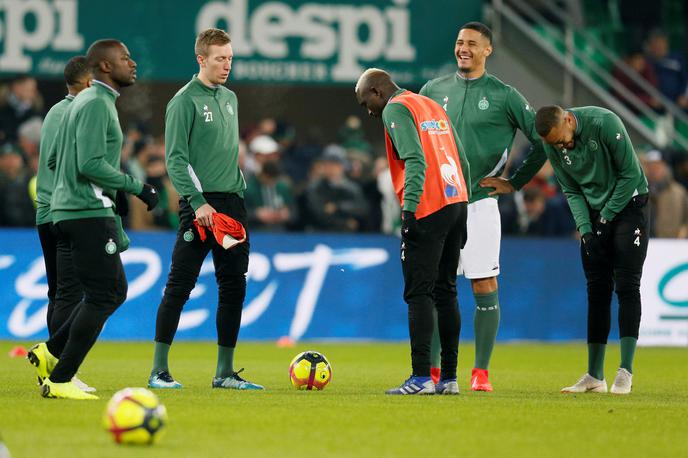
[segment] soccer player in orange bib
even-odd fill
[[[394,187],[402,207],[402,225],[401,258],[404,281],[404,299],[408,306],[408,313],[412,366],[412,374],[403,384],[386,392],[393,395],[437,394],[458,394],[459,390],[456,377],[460,323],[456,286],[456,274],[460,250],[466,242],[467,202],[470,196],[470,180],[469,165],[458,137],[441,106],[432,100],[398,87],[387,72],[379,69],[368,69],[360,76],[355,90],[358,103],[372,116],[382,118],[385,131],[386,149]],[[430,376],[430,349],[433,330],[433,309],[437,310],[441,347],[441,379],[436,386]]]

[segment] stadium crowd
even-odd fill
[[[316,132],[298,132],[285,120],[266,118],[243,129],[240,156],[241,165],[247,184],[245,197],[251,229],[269,231],[398,232],[400,210],[394,194],[384,152],[375,148],[362,129],[360,117],[349,116],[339,130],[336,143],[325,143]],[[19,76],[0,88],[0,227],[27,227],[35,225],[35,178],[37,170],[41,123],[46,110],[36,80],[30,76]],[[126,129],[122,157],[122,168],[128,173],[156,187],[161,193],[161,204],[152,212],[147,212],[144,203],[130,198],[131,211],[124,225],[135,230],[171,230],[178,226],[178,197],[166,174],[164,138],[149,134],[146,125],[131,125]],[[512,236],[556,237],[575,237],[575,225],[565,199],[557,183],[550,165],[546,163],[534,179],[520,191],[499,201],[503,233]],[[640,146],[641,161],[650,185],[652,204],[652,236],[688,238],[688,152],[670,147],[663,151]],[[684,56],[670,50],[667,36],[660,31],[652,31],[645,41],[644,50],[632,50],[624,59],[640,76],[683,109],[688,109],[688,70]],[[651,108],[660,110],[658,102],[619,70],[614,76]],[[513,170],[526,150],[507,166]]]

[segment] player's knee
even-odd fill
[[[219,302],[222,303],[243,303],[246,292],[246,276],[242,274],[236,275],[225,275],[218,278]]]
[[[472,279],[471,280],[472,289],[474,294],[489,294],[497,291],[498,287],[497,277],[488,277],[490,278]]]
[[[615,288],[616,292],[620,300],[621,296],[626,296],[638,294],[639,296],[640,288],[640,275],[617,275],[615,283]]]

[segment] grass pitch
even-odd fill
[[[285,350],[270,343],[239,343],[236,369],[247,367],[242,376],[267,386],[266,392],[241,392],[210,389],[215,363],[214,344],[176,342],[171,353],[171,371],[185,386],[183,390],[157,391],[170,416],[168,429],[160,444],[150,447],[117,446],[101,428],[101,415],[111,394],[126,386],[146,386],[153,346],[148,343],[98,342],[82,367],[81,378],[98,389],[99,401],[67,401],[40,398],[32,366],[22,359],[9,359],[6,355],[15,342],[0,342],[0,431],[13,457],[285,457],[373,456],[378,457],[423,456],[572,456],[688,456],[688,437],[684,420],[688,411],[688,360],[685,349],[641,348],[637,352],[633,394],[623,397],[607,394],[561,395],[559,388],[574,383],[585,370],[585,344],[517,344],[497,345],[492,364],[493,393],[471,393],[468,384],[473,352],[472,345],[460,346],[459,396],[389,397],[383,391],[402,382],[409,373],[409,345],[384,343],[342,344],[307,342]],[[332,383],[322,392],[297,392],[290,387],[287,368],[292,357],[306,348],[322,351],[335,369]],[[618,347],[610,346],[607,357],[606,377],[610,386],[619,360]]]

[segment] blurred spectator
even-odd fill
[[[247,179],[259,173],[262,166],[262,162],[266,162],[275,159],[279,160],[279,145],[270,135],[259,135],[254,137],[248,144],[248,152],[242,160],[242,171]]]
[[[560,194],[557,181],[552,167],[549,161],[546,161],[530,182],[525,185],[526,188],[535,187],[539,188],[547,200],[551,199]],[[528,148],[530,148],[529,144]]]
[[[674,156],[673,165],[674,175],[674,179],[685,188],[688,189],[688,153],[682,151]]]
[[[256,137],[266,135],[274,138],[278,128],[278,123],[274,118],[268,117],[260,120],[256,125],[251,127],[243,132],[242,137],[250,146],[251,141]]]
[[[400,236],[401,216],[401,208],[395,192],[387,159],[383,157],[376,159],[375,164],[377,188],[381,196],[380,206],[381,208],[381,228],[383,233],[388,234],[394,234]]]
[[[9,90],[5,98],[0,105],[0,142],[16,142],[18,137],[18,129],[21,124],[34,117],[41,117],[40,109],[41,101],[37,88],[37,82],[33,77],[25,75],[17,78],[9,84]]]
[[[296,193],[300,194],[307,185],[309,171],[313,169],[314,161],[321,155],[323,148],[323,134],[320,127],[313,125],[307,129],[306,133],[301,141],[297,143],[293,143],[289,148],[285,150],[282,159],[283,170],[292,182]]]
[[[33,176],[24,164],[24,160],[20,151],[16,146],[8,143],[2,146],[0,150],[0,226],[20,226],[27,227],[35,225],[35,209],[30,184]]]
[[[663,159],[660,150],[651,150],[640,158],[644,170],[648,180],[651,201],[650,236],[664,238],[688,238],[688,193],[685,188],[674,180],[668,165]]]
[[[148,213],[146,204],[136,198],[129,198],[129,224],[132,229],[142,230],[175,229],[179,226],[178,209],[178,203],[179,197],[169,179],[165,165],[164,154],[153,152],[145,156],[143,169],[145,174],[145,182],[155,187],[159,194],[160,199],[158,205]]]
[[[244,196],[250,229],[280,231],[285,230],[296,219],[296,215],[291,185],[282,175],[280,168],[280,156],[278,143],[269,136],[258,136],[250,143],[255,155],[255,161],[258,166],[256,174],[248,178],[246,190]]]
[[[144,165],[146,161],[146,157],[139,157],[139,155],[146,146],[152,142],[152,138],[144,135],[140,125],[134,124],[127,129],[125,135],[120,159],[123,171],[144,182],[145,176]]]
[[[653,66],[649,64],[644,54],[639,50],[634,50],[624,57],[624,62],[642,78],[647,81],[647,83],[656,88],[658,87],[658,81]],[[649,94],[638,84],[629,77],[619,68],[613,70],[613,77],[646,105],[657,110],[661,108],[660,102]],[[637,114],[639,110],[629,102],[626,99],[622,94],[616,93],[617,97],[624,101],[629,108]]]
[[[679,53],[671,52],[669,46],[669,41],[667,36],[662,30],[654,30],[650,35],[647,41],[647,54],[649,63],[653,66],[658,82],[658,87],[661,93],[684,109],[688,107],[688,97],[686,97],[686,93],[688,82],[688,71],[683,56]]]
[[[502,228],[502,233],[507,234],[524,236],[549,237],[572,236],[575,230],[575,223],[563,195],[559,194],[548,200],[540,187],[528,187],[505,198],[500,198],[499,202]]]
[[[382,195],[379,189],[372,158],[370,154],[354,149],[345,150],[342,146],[336,145],[329,145],[327,149],[336,148],[339,155],[345,155],[349,165],[347,173],[348,177],[360,187],[369,209],[369,215],[364,221],[360,230],[368,232],[380,232],[382,221],[382,209],[381,205]]]
[[[348,150],[356,150],[369,155],[371,154],[372,150],[370,143],[366,140],[361,121],[359,117],[353,115],[346,118],[344,125],[339,130],[338,135],[341,146]]]
[[[368,206],[358,185],[347,178],[345,174],[346,159],[337,149],[329,148],[318,161],[318,176],[313,176],[314,180],[308,187],[305,193],[305,200],[310,220],[310,227],[316,230],[327,231],[357,232],[361,227],[364,220],[368,215]]]
[[[18,129],[18,138],[17,143],[20,149],[24,154],[26,159],[29,161],[39,156],[40,134],[43,122],[41,118],[37,117],[33,117],[20,125]]]

